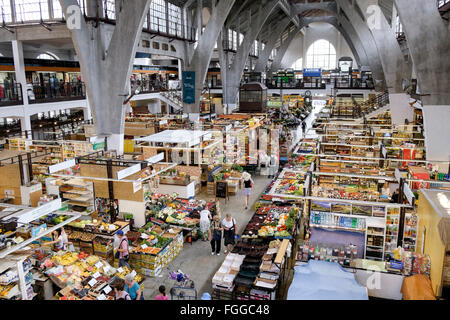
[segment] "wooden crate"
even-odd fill
[[[207,185],[207,194],[210,195],[215,195],[215,182],[208,182]]]

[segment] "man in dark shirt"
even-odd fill
[[[397,188],[395,192],[392,196],[391,204],[392,203],[399,203],[399,189]]]

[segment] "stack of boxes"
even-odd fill
[[[148,254],[144,254],[140,252],[134,252],[130,254],[130,266],[139,273],[144,275],[153,277],[158,276],[165,267],[182,251],[184,239],[183,238],[183,234],[181,229],[177,229],[173,228],[173,233],[166,232],[161,236],[173,239],[167,246],[156,255]]]
[[[113,241],[110,240],[99,236],[94,239],[93,243],[94,253],[101,258],[111,264],[114,260],[114,252]]]
[[[245,259],[245,255],[241,255],[229,253],[219,270],[217,271],[212,280],[212,285],[213,289],[218,290],[230,292],[234,291],[234,281],[240,269],[244,259]]]

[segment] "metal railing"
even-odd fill
[[[3,82],[1,83],[0,84],[0,107],[5,106],[22,105],[23,103],[22,90],[21,84],[17,83]]]
[[[378,95],[374,98],[370,99],[362,104],[358,104],[356,100],[353,97],[353,102],[355,106],[354,109],[354,117],[357,118],[364,116],[370,115],[370,113],[374,112],[384,107],[389,104],[389,94],[390,93],[386,92]]]
[[[131,83],[131,87],[134,88],[140,88],[140,90],[139,94],[145,94],[163,92],[168,91],[168,83],[166,82],[162,82],[158,80],[149,80],[143,79],[145,80],[132,80]]]
[[[32,90],[28,88],[28,98],[30,104],[42,103],[51,102],[62,101],[79,100],[86,99],[86,88],[84,82],[59,82],[53,83],[49,82],[45,82],[44,85],[38,84],[32,84]]]
[[[361,78],[354,79],[350,77],[349,79],[338,77],[332,77],[331,79],[331,83],[333,83],[335,89],[363,89],[372,90],[374,89],[374,85],[373,81],[367,80],[363,81]]]

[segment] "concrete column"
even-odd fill
[[[421,93],[427,95],[423,97],[424,106],[429,105],[448,105],[450,100],[450,61],[449,57],[450,47],[450,34],[445,21],[440,15],[436,7],[436,1],[432,0],[394,0],[403,26],[407,41],[408,46],[417,75],[418,81],[421,88]]]
[[[28,139],[32,139],[32,135],[31,130],[32,130],[30,117],[27,115],[24,117],[20,118],[21,126],[21,130],[24,132],[26,132],[26,138]]]
[[[182,59],[178,59],[178,78],[181,84],[182,78],[183,67],[183,63]]]
[[[277,41],[279,37],[286,29],[290,23],[290,19],[287,17],[278,23],[275,28],[271,30],[270,37],[267,42],[264,50],[260,53],[259,58],[256,64],[255,68],[255,72],[264,72],[268,61],[272,51],[275,47]]]
[[[14,64],[16,79],[17,82],[20,83],[22,92],[23,102],[24,106],[28,106],[28,101],[27,84],[26,80],[25,67],[23,49],[23,45],[21,41],[13,40],[12,45]]]
[[[377,14],[379,25],[372,26],[370,29],[374,40],[377,46],[384,72],[387,87],[390,93],[402,93],[403,91],[401,86],[402,78],[409,79],[410,70],[406,65],[394,31],[390,28],[387,20],[382,12],[373,13],[369,8],[377,8],[378,0],[357,0],[357,3],[365,16],[367,21],[371,21],[372,17],[369,14]]]
[[[206,78],[208,69],[214,49],[215,44],[221,31],[225,21],[230,11],[234,4],[235,0],[231,0],[227,1],[220,1],[212,12],[211,16],[204,32],[198,40],[198,44],[190,60],[185,67],[187,71],[195,71],[195,104],[184,104],[184,111],[187,113],[199,113],[200,107],[199,105],[204,82]]]
[[[112,136],[107,145],[112,150],[117,150],[119,154],[123,153],[123,144],[124,126],[126,107],[123,103],[129,90],[127,83],[131,77],[132,68],[146,13],[149,9],[149,1],[143,0],[125,1],[121,12],[116,12],[116,16],[120,16],[113,31],[110,41],[106,46],[104,42],[105,34],[110,27],[101,23],[96,29],[93,25],[88,24],[82,19],[79,29],[70,30],[72,38],[80,63],[81,70],[85,84],[90,107],[95,120],[96,130],[99,135]],[[60,0],[66,13],[69,6],[77,4],[77,0]],[[111,77],[111,70],[115,71],[115,75]]]
[[[104,18],[104,11],[103,4],[103,0],[86,0],[86,8],[87,16],[92,17],[96,17],[98,13],[99,18]]]
[[[450,61],[449,57],[450,47],[450,34],[445,21],[440,15],[436,7],[436,0],[394,0],[405,33],[409,50],[411,55],[421,92],[422,96],[427,157],[428,161],[450,161],[450,125],[450,89],[449,85],[450,79]],[[440,169],[448,171],[448,163]]]
[[[412,122],[414,118],[414,109],[410,105],[410,97],[405,93],[389,93],[390,104],[390,108],[393,125],[403,125],[406,118],[410,122]]]
[[[91,120],[92,117],[91,112],[89,107],[85,108],[83,108],[83,116],[85,121]]]
[[[300,31],[303,26],[302,24],[299,28],[289,34],[286,40],[283,42],[278,50],[277,54],[275,57],[271,67],[271,72],[275,72],[281,68],[281,64],[284,57],[290,45],[300,32]]]
[[[264,6],[258,5],[255,11],[258,10],[253,16],[250,14],[248,29],[241,46],[239,47],[232,64],[227,76],[225,84],[227,88],[226,94],[224,96],[224,104],[236,104],[238,97],[239,87],[242,75],[248,55],[249,55],[252,45],[269,17],[273,11],[278,5],[278,1],[271,1],[267,1]]]
[[[367,25],[360,15],[359,15],[355,9],[355,3],[351,3],[347,0],[336,0],[336,2],[340,8],[345,13],[346,17],[341,16],[339,20],[341,21],[345,21],[347,16],[349,22],[351,23],[365,49],[373,74],[376,83],[376,87],[380,90],[382,90],[386,87],[382,64],[380,60],[378,49],[371,33]]]

